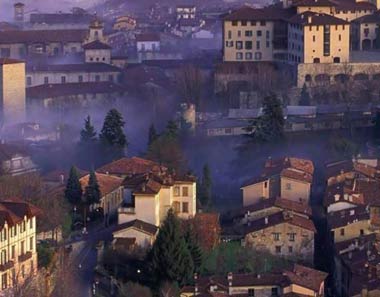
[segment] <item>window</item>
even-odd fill
[[[313,61],[313,63],[320,63],[320,59],[318,58],[314,58]]]
[[[291,184],[292,183],[286,183],[286,190],[291,190],[292,189]]]
[[[341,229],[340,230],[340,235],[343,236],[345,235],[345,229],[343,228]]]
[[[369,28],[365,28],[364,31],[365,38],[366,37],[368,37],[369,33]]]
[[[2,265],[3,265],[7,262],[6,255],[6,251],[5,249],[1,251],[1,262],[0,260],[1,264]]]
[[[233,47],[234,45],[234,41],[226,41],[226,47]]]
[[[100,81],[100,76],[98,75],[95,76],[95,81],[98,82]]]
[[[241,37],[241,31],[240,30],[238,31],[237,32],[238,37]]]
[[[273,233],[273,237],[274,241],[279,241],[280,239],[280,233]]]
[[[236,49],[242,49],[243,47],[243,42],[241,41],[236,41]]]
[[[228,39],[231,39],[232,37],[232,33],[229,29],[228,34]]]
[[[252,41],[246,41],[245,44],[245,49],[249,50],[252,49]]]
[[[291,246],[288,247],[288,252],[291,253],[293,253],[293,247]]]
[[[44,84],[48,84],[49,82],[49,77],[44,77]]]
[[[295,237],[296,233],[291,233],[287,234],[289,235],[289,241],[295,242],[293,241],[295,241]]]
[[[189,196],[189,190],[187,186],[183,186],[185,187],[182,187],[182,196],[187,197]]]
[[[187,202],[183,202],[182,205],[182,212],[185,213],[189,213],[189,203]]]
[[[236,59],[238,60],[242,60],[243,58],[243,53],[239,52],[237,53],[236,54]]]
[[[15,250],[16,246],[14,245],[12,245],[11,250],[11,259],[14,259],[15,257]]]
[[[253,34],[252,30],[247,30],[249,31],[245,31],[245,35],[246,37],[250,37],[254,35]]]
[[[243,26],[247,26],[247,21],[241,21],[241,25]]]
[[[176,201],[174,202],[173,203],[173,208],[175,213],[179,213],[180,211],[180,202]]]
[[[248,297],[255,297],[255,289],[248,289]]]
[[[20,226],[20,231],[21,233],[25,232],[26,228],[26,223],[27,222],[23,221]]]
[[[9,58],[10,56],[10,49],[8,48],[1,48],[0,53],[1,57],[5,58]]]
[[[270,31],[267,30],[266,33],[266,38],[269,39],[270,37]]]
[[[262,56],[261,52],[256,52],[255,55],[255,60],[261,60]]]
[[[174,189],[174,196],[178,196],[176,197],[180,196],[180,187],[179,186],[175,186]]]
[[[238,24],[238,22],[236,21],[232,21],[232,26],[237,26]]]
[[[363,236],[364,234],[364,230],[362,229],[360,229],[360,235]]]
[[[253,56],[252,53],[248,52],[245,54],[246,61],[247,60],[252,60]]]
[[[33,218],[30,218],[29,225],[30,229],[33,229]]]
[[[25,241],[21,241],[21,255],[24,255],[25,253]]]
[[[251,26],[256,26],[256,21],[251,21]]]
[[[257,36],[260,37],[262,36],[262,31],[260,30],[257,31]]]
[[[281,253],[281,246],[276,246],[275,248],[275,252],[278,254]]]
[[[268,41],[266,41],[266,48],[269,48],[270,46],[270,42]]]
[[[34,237],[30,237],[29,244],[29,250],[32,251],[34,250]]]
[[[271,295],[274,296],[278,296],[278,288],[277,287],[273,287],[271,290]]]
[[[25,276],[25,265],[23,265],[25,264],[21,265],[21,275],[23,279]]]
[[[316,36],[314,34],[313,36],[313,42],[317,41],[316,40]]]
[[[264,188],[266,189],[268,185],[268,182],[266,180],[264,183]]]
[[[81,84],[83,81],[83,76],[81,75],[78,76],[78,80]]]
[[[109,77],[109,81],[112,82],[114,81],[114,78],[112,74],[110,74]]]
[[[32,84],[32,78],[31,77],[27,77],[27,86],[31,86]]]
[[[264,21],[260,21],[260,25],[263,26],[267,25],[266,24],[266,22]]]
[[[341,34],[339,34],[338,37],[339,41],[341,41]]]
[[[2,290],[5,290],[7,287],[7,273],[3,273],[5,274],[2,274],[1,278],[2,284]]]
[[[66,83],[66,78],[67,77],[63,76],[61,78],[61,83]]]
[[[260,48],[260,41],[256,41],[256,49],[259,50]]]

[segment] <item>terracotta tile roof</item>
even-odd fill
[[[125,223],[117,225],[113,233],[115,233],[119,231],[127,229],[132,228],[136,229],[145,233],[147,233],[153,236],[157,233],[159,228],[158,227],[154,225],[141,220],[135,219],[137,220],[135,220]]]
[[[102,197],[103,197],[112,192],[118,188],[122,185],[123,179],[115,176],[105,175],[107,174],[96,173],[96,175],[100,190]],[[83,192],[85,191],[85,188],[88,184],[90,175],[88,174],[79,179],[82,186]]]
[[[380,195],[379,197],[380,189],[380,181],[367,179],[360,178],[356,178],[354,182],[354,188],[353,186],[354,191],[358,192],[363,194],[365,203],[372,206],[380,206]]]
[[[43,180],[45,181],[54,182],[61,182],[63,176],[64,181],[68,178],[69,174],[69,171],[67,170],[54,170],[47,173],[43,176]],[[77,172],[78,172],[80,178],[88,174],[89,173],[88,171],[77,168]]]
[[[45,84],[26,88],[26,97],[30,99],[43,99],[53,97],[57,97],[73,95],[86,94],[98,94],[125,93],[126,89],[123,87],[112,82],[84,82],[82,83],[75,83],[53,84]]]
[[[292,270],[288,271],[287,269],[284,273],[292,284],[298,285],[312,290],[315,292],[319,292],[321,285],[325,280],[329,273],[327,273],[320,271],[307,267],[295,264]]]
[[[338,5],[332,1],[328,0],[299,0],[293,2],[293,6],[299,6],[318,7],[332,7]]]
[[[304,25],[347,25],[351,24],[349,22],[339,18],[326,14],[310,12],[308,11],[294,16],[289,19],[289,23]]]
[[[332,1],[335,2],[337,4],[335,9],[337,10],[335,11],[346,11],[351,10],[349,11],[364,10],[371,10],[375,11],[377,10],[376,6],[372,3],[365,1],[358,1],[358,2],[354,0],[336,0]]]
[[[279,212],[257,220],[251,222],[247,225],[243,227],[243,234],[247,234],[261,230],[267,229],[267,228],[278,225],[287,223],[310,231],[316,233],[316,230],[313,221],[304,217],[284,211],[283,212]]]
[[[97,172],[103,173],[107,173],[112,175],[132,175],[151,172],[158,172],[162,170],[166,171],[165,167],[160,165],[157,163],[143,158],[135,157],[129,158],[125,157],[125,158],[120,159],[105,165],[98,169],[97,168]]]
[[[353,22],[360,23],[380,23],[380,13],[377,11],[371,14],[365,15],[356,19],[353,20]]]
[[[341,183],[334,184],[327,187],[325,193],[323,203],[324,206],[327,207],[333,204],[340,202],[344,202],[349,203],[353,205],[364,205],[365,201],[363,193],[360,191],[352,191],[349,186],[348,188],[345,182],[341,182]]]
[[[83,63],[79,64],[47,64],[33,65],[27,66],[27,73],[42,72],[114,72],[118,73],[121,72],[121,69],[115,66],[104,63]]]
[[[41,210],[35,206],[18,198],[12,198],[10,199],[0,200],[0,217],[1,227],[3,227],[5,220],[11,225],[17,224],[23,220],[25,215],[28,218],[39,216],[43,213]]]
[[[284,210],[290,210],[300,214],[304,214],[310,216],[311,218],[312,214],[312,210],[311,208],[305,200],[295,201],[279,197],[277,197],[275,201],[275,206],[282,208]]]
[[[337,176],[344,173],[351,172],[355,169],[354,168],[352,160],[342,160],[338,161],[330,162],[326,164],[325,165],[325,177],[328,178]]]
[[[327,215],[327,220],[328,224],[331,229],[334,229],[347,226],[348,225],[358,221],[369,221],[370,219],[370,215],[368,211],[366,206],[363,205],[335,212],[332,212]]]
[[[88,30],[73,30],[36,30],[8,31],[4,31],[0,32],[0,44],[25,43],[48,42],[82,42],[86,37],[88,33]]]
[[[94,41],[83,45],[83,49],[87,50],[104,49],[108,50],[113,48],[109,45],[98,40],[96,40]]]
[[[313,178],[314,168],[313,162],[309,160],[291,157],[283,157],[285,158],[275,159],[269,158],[266,161],[263,169],[261,175],[244,183],[243,187],[267,180],[271,177],[276,175],[280,175],[286,177],[309,183],[311,183]]]
[[[14,64],[21,63],[25,63],[24,61],[15,59],[7,58],[0,58],[0,65]]]

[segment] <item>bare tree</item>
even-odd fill
[[[192,103],[199,107],[200,105],[203,80],[201,72],[199,68],[190,64],[180,68],[176,79],[179,89],[179,93],[183,100],[187,103]]]

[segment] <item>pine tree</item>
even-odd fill
[[[194,267],[194,272],[195,272],[199,273],[203,260],[202,254],[202,250],[198,244],[196,240],[192,224],[189,224],[186,229],[184,236],[188,249],[190,252],[193,261]]]
[[[86,119],[85,120],[85,124],[83,129],[81,130],[80,135],[80,141],[83,143],[87,143],[92,142],[96,140],[96,132],[94,126],[92,125],[90,116],[88,115]]]
[[[157,139],[159,135],[157,133],[155,128],[153,124],[151,124],[149,128],[148,143],[149,146]]]
[[[194,269],[193,263],[191,255],[181,231],[180,223],[173,210],[171,208],[168,212],[167,217],[160,228],[159,233],[150,253],[150,261],[152,276],[156,285],[167,281],[170,282],[176,282],[181,285],[185,284],[190,280],[191,280]]]
[[[259,140],[267,142],[275,141],[280,139],[283,137],[284,129],[284,120],[282,108],[282,104],[276,95],[271,95],[264,98],[263,107],[263,114],[256,122],[256,129],[254,133],[254,137]]]
[[[202,181],[201,179],[200,190],[200,200],[203,207],[207,207],[211,205],[212,199],[212,182],[210,169],[208,165],[209,164],[205,164],[203,168]]]
[[[176,121],[171,120],[169,121],[168,121],[165,132],[165,135],[169,136],[167,137],[177,138],[178,136],[178,125],[174,122]]]
[[[67,183],[65,191],[65,196],[66,200],[70,202],[71,204],[76,206],[80,204],[81,203],[82,195],[82,189],[81,184],[79,180],[79,175],[77,170],[75,166],[72,166],[70,170],[69,177],[67,181]]]
[[[305,82],[302,88],[300,96],[300,100],[299,105],[302,106],[309,106],[310,104],[310,96],[307,90],[307,89]]]
[[[100,140],[105,144],[109,146],[114,146],[122,148],[126,147],[128,144],[123,130],[125,123],[122,116],[119,111],[115,109],[111,109],[107,114],[105,118],[101,132],[99,136]]]
[[[99,203],[101,198],[101,194],[100,191],[99,186],[95,172],[92,170],[90,173],[88,185],[86,186],[84,196],[84,200],[87,205],[90,205],[95,203]]]

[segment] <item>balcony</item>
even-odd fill
[[[0,265],[0,271],[2,272],[10,269],[14,267],[14,262],[12,261],[8,261],[7,263]]]
[[[131,214],[135,214],[136,212],[135,213],[135,208],[133,207],[119,207],[118,209],[118,213]]]
[[[27,261],[27,260],[32,258],[32,253],[33,252],[30,251],[26,252],[26,253],[19,256],[18,259],[19,262],[23,262]]]

